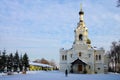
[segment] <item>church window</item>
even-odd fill
[[[64,55],[62,55],[62,60],[64,60]]]
[[[70,55],[71,59],[73,55],[71,53]]]
[[[81,33],[79,36],[79,40],[83,41],[81,40],[83,40],[83,35]]]
[[[100,70],[100,68],[97,69]]]
[[[96,55],[96,60],[98,60],[98,55]]]
[[[99,60],[101,60],[101,55],[99,55]]]
[[[81,57],[81,52],[79,52],[79,57]]]
[[[97,50],[94,50],[94,54],[96,51]]]
[[[91,67],[92,66],[89,66],[89,70]]]
[[[65,60],[67,60],[67,55],[65,55]]]
[[[91,54],[88,54],[89,58],[91,57]]]

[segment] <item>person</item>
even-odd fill
[[[66,68],[65,73],[66,78],[68,76],[68,72]]]

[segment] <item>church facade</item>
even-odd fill
[[[88,37],[88,30],[84,22],[84,13],[82,9],[82,7],[79,13],[80,19],[80,20],[77,26],[77,27],[74,32],[75,32],[75,39],[73,43],[72,48],[71,48],[67,50],[66,50],[63,48],[60,49],[60,71],[64,72],[67,68],[68,72],[75,73],[84,73],[91,74],[100,73],[104,73],[104,56],[105,50],[101,48],[101,49],[94,48],[91,46],[91,42],[89,38]]]

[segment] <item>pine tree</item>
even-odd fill
[[[7,67],[7,63],[6,60],[7,62],[6,57],[6,51],[5,49],[2,53],[1,62],[2,66],[1,70],[4,71],[5,67]]]
[[[19,67],[19,58],[18,51],[16,51],[14,58],[14,64],[13,62],[14,66],[14,71],[18,71]]]
[[[27,69],[29,66],[29,59],[27,54],[26,52],[23,56],[23,62],[24,70],[27,71]]]
[[[13,54],[11,52],[10,55],[8,56],[7,65],[8,63],[7,69],[8,67],[8,71],[12,71],[13,69]]]
[[[1,50],[0,53],[0,72],[2,72],[2,59]]]
[[[19,67],[21,72],[23,69],[23,56],[21,54],[20,58],[20,62]]]

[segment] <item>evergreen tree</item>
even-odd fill
[[[19,58],[18,51],[16,51],[14,58],[14,64],[13,62],[14,66],[14,71],[18,71],[19,67]]]
[[[2,54],[1,61],[2,66],[1,70],[4,71],[5,69],[6,66],[7,68],[7,64],[6,60],[7,62],[6,55],[6,50],[4,50]]]
[[[9,56],[8,55],[7,63],[7,67],[8,71],[12,71],[13,69],[13,54],[11,52]]]
[[[5,49],[2,53],[2,55],[0,50],[0,72],[4,72],[11,71],[9,72],[14,71],[18,71],[18,72],[23,70],[23,66],[25,71],[26,71],[29,66],[29,59],[27,54],[26,53],[22,56],[21,54],[20,58],[17,50],[14,56],[13,55],[11,52],[8,56],[6,53],[6,51]]]
[[[20,58],[20,62],[19,67],[21,72],[23,69],[23,58],[21,54]]]
[[[29,59],[27,54],[25,53],[23,56],[23,62],[24,70],[26,71],[29,66]]]
[[[2,59],[1,50],[0,53],[0,72],[2,72]]]

